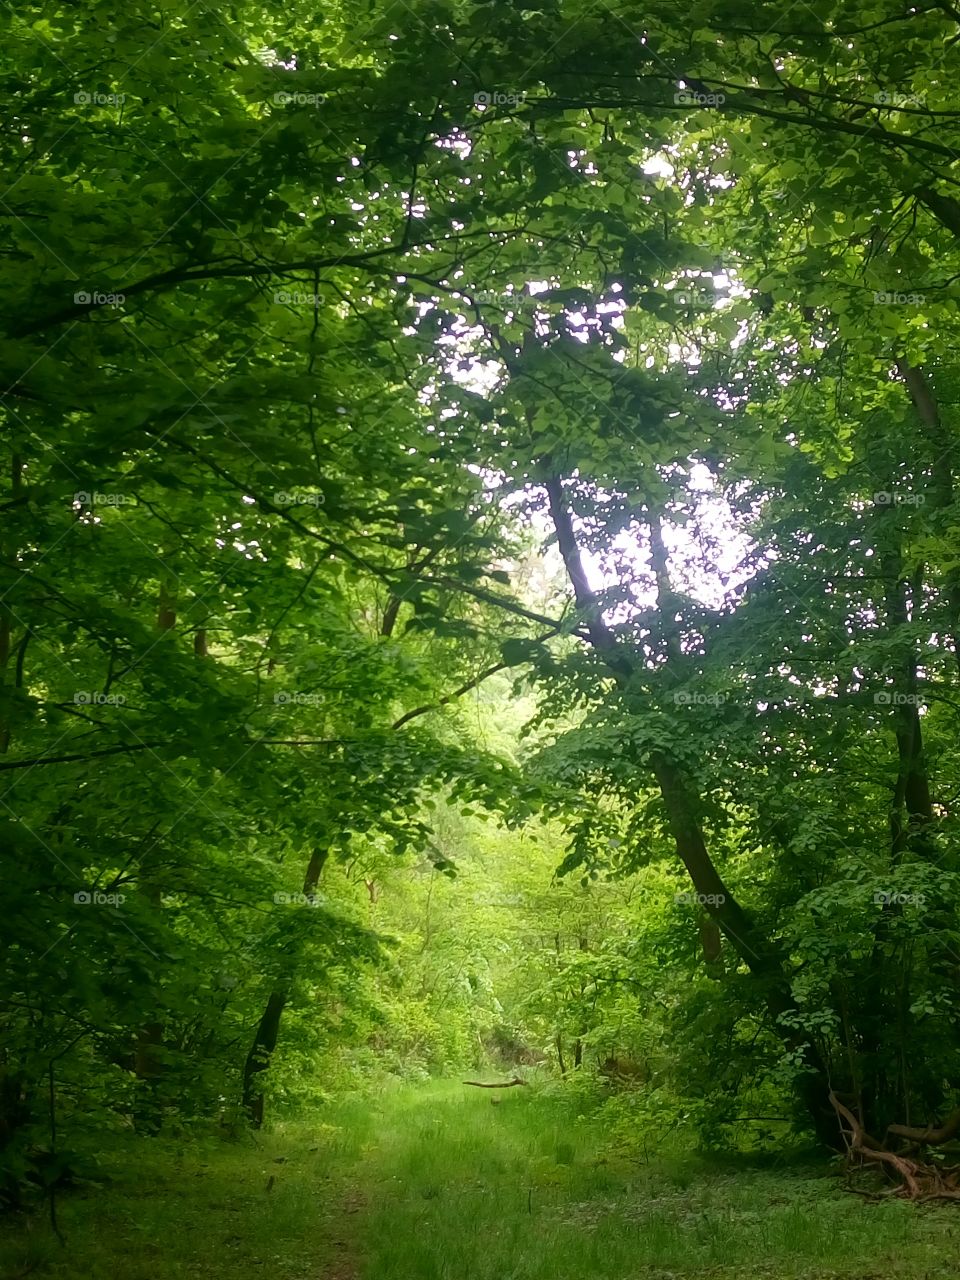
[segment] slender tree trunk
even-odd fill
[[[165,1065],[162,1057],[164,1030],[162,1021],[156,1016],[141,1027],[136,1036],[133,1052],[133,1071],[140,1084],[135,1110],[136,1127],[146,1133],[158,1133],[162,1126],[163,1115],[158,1089]],[[138,891],[155,913],[162,911],[162,888],[155,869],[146,858],[140,862]],[[152,988],[151,999],[155,998]]]
[[[868,1132],[881,1132],[909,1108],[909,1099],[904,1097],[906,1039],[909,1034],[910,980],[904,952],[892,942],[892,923],[903,910],[896,902],[885,902],[877,916],[868,987],[862,992],[858,1014],[859,1048],[857,1089],[860,1117]],[[891,867],[896,869],[908,854],[931,857],[930,836],[935,820],[924,750],[919,702],[918,661],[913,640],[900,640],[894,693],[897,700],[891,712],[897,751],[897,773],[889,813]],[[908,583],[901,538],[898,532],[880,558],[885,584],[886,623],[890,631],[902,638],[911,620],[911,605],[915,616],[923,594],[923,565],[916,569]],[[905,378],[927,429],[933,431],[939,420],[920,374],[906,366]],[[941,487],[933,507],[951,501],[952,485],[948,478],[946,492]]]
[[[6,669],[11,655],[12,637],[12,617],[10,609],[4,601],[0,600],[0,684],[7,685]],[[10,485],[11,501],[15,501],[21,495],[23,476],[23,460],[15,451],[11,458]],[[11,733],[9,724],[4,716],[0,715],[0,753],[5,753],[9,748]],[[7,559],[15,562],[17,550],[4,539],[1,545]]]
[[[567,1070],[563,1054],[563,1042],[561,1033],[557,1033],[555,1040],[555,1046],[557,1054],[559,1067],[561,1075],[565,1077]]]
[[[903,379],[916,411],[929,449],[930,490],[929,496],[932,500],[927,508],[928,518],[952,505],[955,493],[954,467],[955,443],[950,430],[942,419],[936,397],[923,371],[901,358],[897,363],[897,369]],[[960,567],[951,566],[944,573],[943,598],[954,649],[955,661],[960,669]]]
[[[159,593],[157,620],[157,628],[162,631],[172,630],[176,626],[177,618],[177,592],[175,580],[168,576],[164,576],[161,581]]]
[[[137,1125],[145,1131],[157,1133],[162,1125],[162,1113],[157,1094],[157,1086],[162,1076],[164,1067],[162,1056],[164,1029],[162,1021],[155,1017],[141,1027],[136,1037],[133,1054],[133,1070],[142,1087],[137,1109]],[[155,857],[148,853],[139,863],[138,892],[155,914],[162,912],[162,884]],[[177,621],[175,581],[168,574],[161,578],[157,603],[156,626],[159,631],[168,632],[174,630]]]
[[[716,922],[706,913],[700,922],[699,933],[702,953],[707,974],[710,978],[720,981],[724,975],[723,951],[722,946],[722,933]]]
[[[242,1106],[254,1129],[263,1125],[265,1103],[260,1077],[268,1069],[278,1040],[283,1012],[289,998],[291,984],[287,982],[274,986],[258,1024],[244,1064],[242,1079]],[[305,874],[302,893],[307,897],[316,892],[320,875],[329,855],[329,847],[313,851]]]
[[[11,626],[9,612],[4,606],[0,604],[0,682],[6,685],[6,668],[9,660],[11,648]],[[5,717],[0,716],[0,753],[4,753],[8,750],[10,742],[10,727]]]
[[[895,696],[899,699],[894,711],[894,729],[898,754],[898,774],[891,811],[891,832],[893,860],[897,864],[906,850],[919,847],[934,817],[923,747],[916,651],[911,642],[902,646]],[[898,538],[896,546],[881,561],[887,578],[886,605],[888,627],[902,631],[909,625],[908,585],[903,575],[902,549]],[[909,591],[915,611],[922,594],[923,583],[922,569],[915,572]]]
[[[243,1106],[255,1128],[262,1127],[264,1115],[264,1097],[259,1085],[259,1074],[267,1070],[278,1039],[282,1015],[288,999],[288,988],[278,987],[271,992],[255,1033],[253,1042],[245,1063],[243,1079]]]
[[[698,894],[705,899],[709,913],[759,985],[772,1026],[789,1050],[800,1053],[806,1067],[798,1089],[819,1138],[833,1147],[839,1143],[838,1126],[828,1104],[829,1084],[827,1068],[817,1045],[808,1035],[786,1024],[782,1016],[797,1011],[780,954],[767,938],[761,935],[725,883],[708,852],[698,817],[700,803],[677,764],[664,753],[656,753],[650,758],[677,852]],[[624,689],[633,673],[633,662],[607,625],[588,582],[560,477],[554,474],[544,481],[560,550],[591,644],[603,657],[618,685]],[[659,529],[650,531],[660,595],[669,589],[664,551]],[[668,618],[661,623],[669,656],[679,652]]]

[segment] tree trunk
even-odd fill
[[[722,980],[724,973],[724,968],[722,944],[722,933],[716,922],[707,914],[700,921],[699,932],[702,952],[707,975],[714,980]]]
[[[708,852],[698,818],[699,806],[677,764],[663,753],[656,753],[650,758],[678,855],[699,895],[706,901],[706,908],[758,984],[773,1028],[789,1050],[799,1053],[806,1067],[797,1087],[818,1137],[833,1148],[841,1141],[835,1116],[828,1105],[829,1083],[827,1067],[815,1042],[805,1033],[785,1024],[782,1016],[797,1011],[781,957],[770,941],[761,935],[725,883]],[[601,654],[621,690],[627,685],[633,672],[633,663],[608,627],[587,580],[570,512],[566,506],[561,478],[553,474],[545,482],[551,515],[564,564],[592,646]],[[651,531],[659,593],[668,589],[662,539]],[[665,618],[662,629],[670,629]]]
[[[917,413],[926,441],[929,446],[930,479],[929,489],[932,502],[928,509],[928,518],[952,506],[955,492],[953,465],[955,446],[950,430],[941,417],[938,401],[923,371],[901,358],[897,363],[897,369],[903,379]],[[955,661],[960,668],[960,567],[953,565],[945,570],[943,598],[954,647]]]
[[[869,1131],[883,1131],[892,1118],[909,1110],[909,1099],[903,1095],[902,1067],[911,1000],[908,975],[897,947],[891,946],[891,924],[903,909],[896,902],[886,902],[880,910],[874,932],[869,985],[861,994],[858,1022],[859,1039],[857,1096],[861,1120]],[[929,837],[935,820],[923,744],[919,705],[918,660],[913,640],[900,641],[894,693],[899,701],[892,708],[892,725],[897,751],[897,774],[890,807],[890,865],[895,871],[908,853],[928,858],[934,854]],[[911,619],[910,603],[915,610],[923,594],[923,565],[907,581],[901,536],[898,532],[880,558],[885,585],[886,625],[893,633],[903,636]],[[913,370],[907,384],[916,387],[917,372]],[[900,1065],[892,1071],[890,1064],[894,1056]]]
[[[6,669],[11,653],[12,627],[12,616],[9,606],[0,599],[0,683],[6,684]],[[15,502],[21,495],[23,476],[23,460],[18,454],[14,453],[11,459],[10,479],[11,483],[11,502]],[[5,717],[0,714],[0,753],[6,753],[10,744],[10,727]],[[16,561],[16,548],[4,542],[1,546],[6,559],[12,562]]]
[[[251,1047],[245,1062],[243,1076],[243,1106],[255,1129],[262,1126],[264,1115],[264,1096],[258,1085],[258,1076],[269,1067],[271,1057],[277,1043],[282,1015],[288,998],[288,988],[277,987],[269,996],[266,1007],[258,1024]]]
[[[245,1061],[242,1079],[242,1107],[254,1128],[262,1127],[264,1115],[264,1098],[260,1084],[260,1075],[268,1069],[278,1040],[283,1011],[289,998],[291,982],[276,984],[270,995],[257,1027]],[[305,874],[302,893],[306,896],[314,894],[323,868],[329,855],[329,847],[313,852]]]
[[[157,1086],[163,1072],[162,1054],[164,1027],[158,1017],[140,1027],[136,1037],[133,1053],[133,1072],[142,1084],[136,1108],[136,1121],[138,1128],[151,1133],[159,1132],[162,1125],[162,1111],[157,1095]],[[162,885],[156,866],[150,865],[156,860],[148,852],[139,865],[138,892],[153,912],[159,914],[162,909]],[[157,604],[156,627],[161,632],[173,631],[177,623],[175,586],[172,579],[165,576],[161,579]]]
[[[567,1070],[563,1054],[563,1043],[561,1034],[557,1033],[555,1040],[555,1044],[561,1076],[566,1076]]]

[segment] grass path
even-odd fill
[[[274,1280],[674,1280],[695,1276],[726,1280],[954,1280],[960,1271],[960,1221],[950,1209],[920,1210],[900,1203],[870,1204],[843,1193],[820,1165],[764,1169],[709,1163],[692,1156],[652,1157],[649,1163],[617,1157],[604,1148],[597,1124],[533,1089],[506,1090],[496,1106],[486,1092],[448,1083],[404,1087],[325,1110],[319,1120],[289,1125],[254,1142],[125,1141],[105,1154],[103,1183],[61,1196],[60,1218],[67,1245],[60,1247],[39,1215],[28,1231],[21,1220],[0,1227],[0,1277],[56,1277],[60,1280],[246,1280],[260,1276]]]
[[[372,1137],[361,1150],[359,1169],[369,1205],[363,1218],[364,1263],[359,1280],[665,1280],[696,1275],[728,1280],[827,1280],[831,1278],[937,1280],[960,1275],[960,1223],[951,1210],[920,1211],[905,1204],[869,1204],[840,1190],[822,1163],[774,1170],[711,1164],[693,1157],[654,1158],[648,1163],[617,1158],[604,1148],[596,1124],[522,1088],[507,1091],[497,1107],[480,1091],[446,1086],[399,1093],[376,1107]]]

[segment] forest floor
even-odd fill
[[[627,1159],[610,1152],[595,1120],[534,1089],[512,1089],[496,1095],[456,1083],[405,1086],[323,1109],[315,1121],[284,1125],[269,1133],[235,1140],[132,1139],[105,1145],[98,1184],[62,1192],[57,1203],[62,1246],[41,1210],[0,1224],[0,1278],[55,1277],[64,1280],[345,1280],[675,1280],[696,1275],[714,1280],[942,1280],[960,1271],[960,1218],[956,1208],[868,1202],[845,1192],[827,1162],[771,1165],[679,1155]]]

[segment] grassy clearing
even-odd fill
[[[828,1277],[954,1277],[960,1227],[949,1210],[920,1211],[904,1204],[871,1205],[840,1191],[821,1165],[763,1169],[723,1166],[692,1157],[659,1158],[646,1164],[614,1158],[603,1149],[596,1123],[570,1115],[560,1103],[513,1089],[495,1107],[478,1091],[446,1087],[401,1094],[378,1106],[376,1151],[362,1163],[369,1206],[364,1221],[367,1246],[363,1280],[639,1280],[698,1274],[747,1280],[769,1275],[780,1280],[824,1280]]]
[[[595,1120],[574,1115],[562,1101],[523,1088],[506,1091],[495,1106],[486,1092],[455,1084],[432,1084],[391,1090],[325,1110],[322,1121],[287,1126],[257,1141],[186,1144],[157,1140],[115,1147],[102,1158],[110,1182],[62,1196],[60,1216],[68,1247],[61,1249],[39,1217],[29,1232],[14,1222],[0,1231],[0,1273],[100,1280],[162,1280],[178,1277],[344,1280],[660,1280],[696,1274],[733,1280],[831,1280],[835,1277],[931,1280],[956,1276],[960,1223],[950,1209],[921,1209],[893,1202],[874,1206],[841,1192],[820,1164],[773,1169],[711,1162],[691,1156],[653,1157],[648,1163],[618,1158],[605,1149]]]
[[[355,1276],[352,1235],[343,1210],[351,1207],[332,1170],[348,1169],[352,1162],[339,1135],[317,1126],[229,1142],[218,1138],[180,1143],[163,1139],[112,1141],[99,1153],[99,1185],[63,1192],[58,1199],[58,1217],[65,1247],[54,1238],[41,1205],[28,1229],[22,1218],[0,1223],[0,1278],[23,1275],[71,1280],[159,1280],[215,1277],[219,1280],[248,1280],[259,1275],[272,1280],[346,1280]]]

